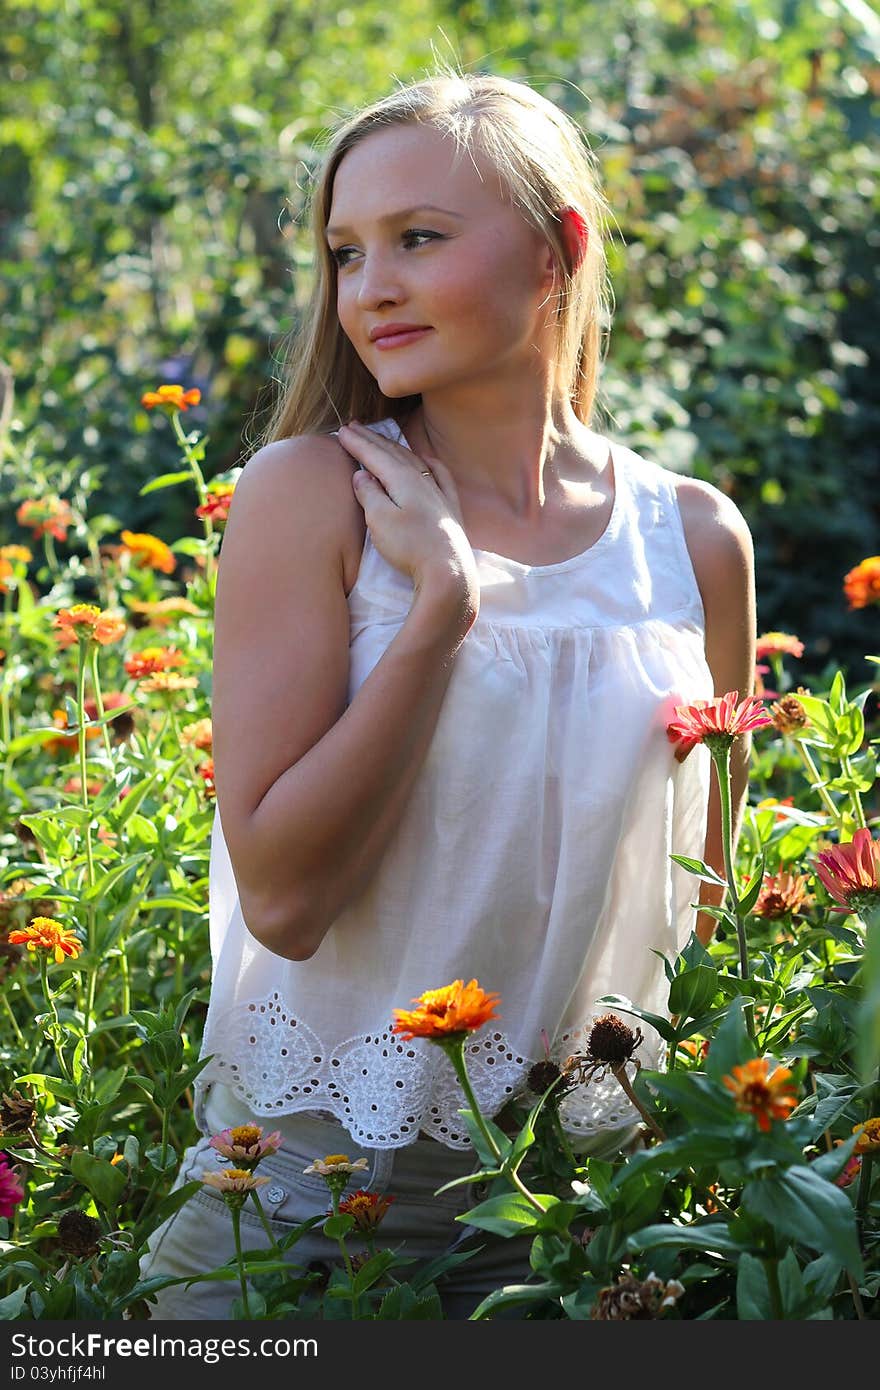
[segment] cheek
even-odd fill
[[[503,250],[488,247],[468,258],[467,265],[456,265],[455,274],[446,275],[436,289],[438,309],[443,319],[456,329],[461,328],[475,339],[486,340],[518,333],[531,327],[536,305],[534,293],[524,278],[524,260]]]

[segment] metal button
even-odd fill
[[[280,1203],[284,1198],[286,1194],[284,1189],[278,1186],[271,1186],[266,1191],[266,1196],[269,1201],[275,1204]]]

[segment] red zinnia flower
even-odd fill
[[[772,719],[756,697],[750,696],[737,705],[738,692],[732,691],[711,700],[698,700],[689,705],[675,706],[678,718],[667,724],[667,737],[675,746],[675,758],[682,762],[698,743],[705,742],[712,752],[714,743],[721,749],[729,748],[734,737],[773,723]]]
[[[862,907],[880,904],[880,841],[873,840],[867,827],[856,831],[850,843],[838,845],[819,855],[814,870],[838,906],[832,911],[858,912]]]

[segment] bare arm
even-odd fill
[[[754,559],[750,531],[736,506],[720,491],[694,479],[682,479],[678,485],[678,495],[687,541],[701,593],[706,619],[705,647],[716,696],[737,689],[741,700],[753,693],[756,634]],[[730,754],[732,842],[734,858],[747,798],[751,748],[751,734],[736,737]],[[720,800],[714,769],[710,789],[704,861],[725,877]],[[702,944],[709,945],[717,923],[710,914],[699,912],[695,931]],[[700,884],[699,903],[719,907],[725,891],[721,887],[704,882]]]
[[[352,462],[330,438],[305,437],[271,446],[249,462],[239,482],[227,526],[218,577],[214,659],[214,735],[218,803],[248,929],[269,951],[299,961],[312,955],[337,916],[371,879],[396,829],[429,746],[458,651],[476,615],[454,577],[432,572],[432,582],[418,587],[408,617],[347,708],[349,668],[349,615],[343,576],[340,516],[361,515],[351,487]]]

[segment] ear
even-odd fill
[[[561,223],[562,233],[572,275],[580,267],[587,249],[589,237],[589,229],[585,219],[575,208],[567,207],[562,209],[558,215]]]

